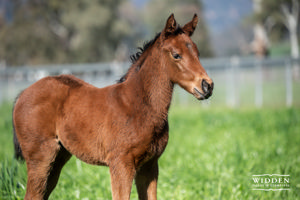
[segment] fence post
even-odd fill
[[[287,107],[291,107],[292,106],[293,96],[293,90],[292,92],[293,87],[292,82],[293,78],[292,78],[291,61],[289,60],[288,59],[285,63],[285,74],[286,90],[286,105]]]
[[[262,72],[262,64],[261,60],[257,60],[255,63],[256,76],[255,85],[255,106],[259,108],[261,108],[263,104],[263,82],[262,77],[263,79]]]
[[[226,77],[227,79],[226,84],[227,82],[226,87],[226,98],[227,106],[231,107],[232,105],[232,81],[231,83],[232,78],[231,73],[232,75],[231,69],[231,65],[229,64],[226,68]]]
[[[231,107],[236,107],[239,103],[239,94],[238,89],[239,91],[238,76],[239,72],[238,68],[239,68],[240,61],[238,57],[235,56],[230,59],[230,66],[228,66],[227,71],[227,93],[226,91],[227,97],[227,105]]]

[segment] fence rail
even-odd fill
[[[231,57],[233,58],[215,59],[202,59],[201,63],[215,82],[215,89],[213,97],[210,101],[203,103],[207,106],[214,105],[223,105],[231,107],[245,106],[253,106],[260,107],[274,104],[276,106],[300,106],[300,90],[299,71],[300,59],[282,58],[262,59]],[[12,101],[19,92],[27,87],[34,82],[48,75],[69,74],[73,74],[98,87],[102,87],[113,83],[125,73],[130,65],[130,63],[121,63],[113,62],[111,63],[77,64],[59,65],[29,66],[0,68],[0,103],[4,101]],[[180,90],[176,90],[174,97],[174,102],[180,104],[186,104],[195,102],[191,96]]]

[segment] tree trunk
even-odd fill
[[[281,5],[281,9],[285,18],[284,23],[289,32],[290,36],[291,52],[291,57],[294,59],[299,59],[299,47],[297,31],[298,25],[298,20],[300,5],[298,1],[297,0],[293,0],[292,3],[292,9],[289,11],[288,7],[285,4]],[[295,79],[299,79],[299,73],[300,69],[298,61],[294,62],[293,63],[293,75]]]
[[[299,46],[297,34],[297,28],[295,25],[294,27],[290,27],[289,30],[290,35],[291,51],[291,57],[296,59],[299,58]]]
[[[299,46],[297,34],[297,29],[296,27],[293,29],[289,29],[290,36],[291,50],[291,57],[294,59],[299,59]],[[299,63],[298,61],[294,61],[293,64],[293,78],[297,80],[299,79],[300,75],[300,68]]]
[[[267,35],[266,30],[262,23],[258,22],[254,25],[253,29],[254,33],[254,38],[252,42],[251,43],[251,48],[254,53],[255,53],[256,57],[260,58],[264,58],[268,56],[269,52],[269,40]],[[262,0],[253,0],[253,4],[254,12],[257,13],[257,14],[262,12],[262,8],[261,4]]]

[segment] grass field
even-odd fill
[[[189,200],[200,199],[288,199],[292,200],[300,199],[300,109],[296,108],[286,109],[245,109],[239,110],[203,108],[202,106],[194,106],[185,108],[171,107],[170,118],[170,136],[169,143],[159,163],[160,167],[160,173],[158,187],[158,199],[185,199]],[[78,160],[73,157],[64,168],[57,187],[49,199],[111,199],[109,174],[107,168],[88,165]],[[11,106],[6,104],[0,107],[0,199],[23,199],[26,183],[26,169],[25,164],[16,162],[13,158],[11,115]],[[258,191],[252,190],[252,174],[283,174],[290,175],[290,191]],[[134,185],[130,199],[137,199],[137,193]]]

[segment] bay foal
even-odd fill
[[[16,154],[24,157],[27,165],[28,177],[25,199],[47,199],[57,183],[62,168],[72,155],[89,164],[108,166],[110,171],[112,195],[114,200],[123,200],[130,199],[130,194],[133,181],[135,179],[139,199],[145,199],[152,200],[156,199],[158,174],[158,159],[164,151],[168,141],[168,112],[172,96],[174,84],[178,84],[201,101],[212,95],[213,83],[198,60],[199,53],[196,46],[190,38],[196,27],[198,19],[196,14],[191,21],[182,27],[178,26],[172,14],[168,19],[164,29],[151,41],[145,45],[141,52],[132,57],[133,63],[126,75],[121,78],[119,83],[103,88],[97,88],[71,75],[62,75],[43,78],[24,90],[16,100],[13,112],[13,118]]]

